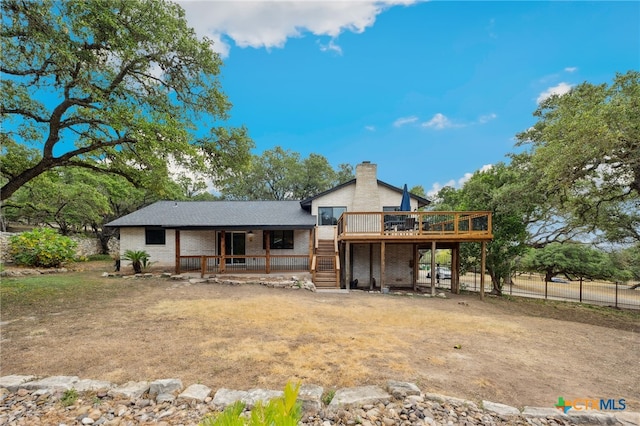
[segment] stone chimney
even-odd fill
[[[356,183],[352,205],[352,211],[381,211],[382,209],[378,192],[377,177],[377,165],[373,164],[368,161],[364,161],[364,162],[356,166]]]

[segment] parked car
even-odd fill
[[[568,283],[569,281],[565,279],[558,277],[552,277],[551,280],[551,282],[560,283]]]
[[[436,268],[436,278],[439,279],[451,279],[451,270],[448,268],[443,267],[440,267]],[[431,278],[431,271],[427,272],[427,278]]]

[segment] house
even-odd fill
[[[491,212],[443,212],[421,211],[430,201],[409,193],[410,208],[399,211],[404,190],[377,179],[377,166],[367,161],[357,165],[355,179],[301,201],[236,201],[190,202],[160,201],[111,222],[107,226],[120,228],[120,254],[127,250],[146,250],[157,266],[174,269],[176,273],[197,272],[202,275],[225,274],[295,274],[308,273],[318,288],[351,288],[356,281],[361,288],[405,287],[415,289],[418,283],[419,263],[423,253],[431,253],[431,269],[435,271],[435,250],[452,249],[452,290],[457,291],[459,275],[459,246],[465,242],[488,242],[491,238]],[[432,292],[436,281],[432,276]]]

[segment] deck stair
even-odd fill
[[[318,240],[317,248],[316,248],[314,256],[315,263],[314,277],[313,281],[317,288],[335,288],[339,287],[338,278],[338,271],[336,245],[334,240]]]

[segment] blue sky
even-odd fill
[[[245,124],[257,146],[255,154],[278,145],[302,154],[317,153],[326,157],[334,167],[341,163],[355,164],[367,160],[378,164],[378,178],[394,185],[422,185],[428,193],[445,185],[459,186],[474,171],[506,159],[505,154],[514,151],[514,135],[535,123],[533,114],[539,100],[551,93],[562,93],[581,82],[610,83],[616,73],[640,68],[640,2],[414,2],[410,0],[392,2],[312,1],[283,2],[263,1],[181,1],[190,24],[201,34],[211,37],[223,58],[222,87],[233,104],[231,124]]]

